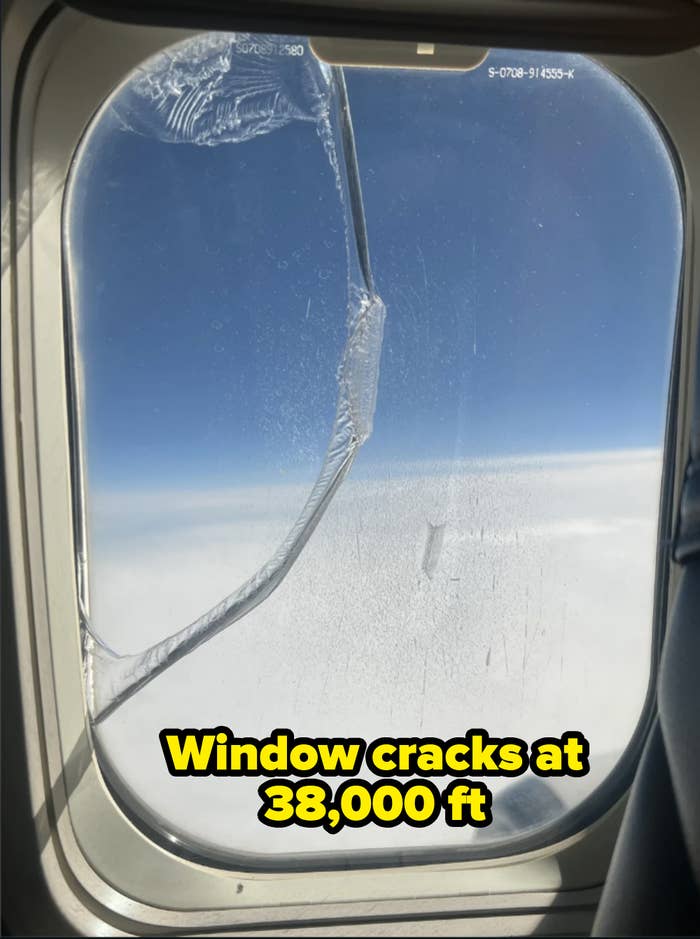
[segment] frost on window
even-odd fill
[[[319,61],[304,38],[207,33],[168,48],[133,72],[101,108],[80,146],[69,182],[65,229],[75,393],[77,547],[87,698],[103,770],[130,809],[203,857],[459,847],[526,834],[562,817],[605,779],[629,741],[644,703],[649,671],[661,456],[681,243],[679,196],[671,163],[653,122],[629,92],[593,62],[578,56],[496,51],[473,73],[333,67]],[[591,740],[592,775],[578,780],[493,780],[495,825],[475,833],[443,827],[346,830],[330,839],[322,830],[266,830],[256,820],[258,779],[171,779],[163,763],[157,732],[162,728],[220,726],[258,738],[281,726],[309,736],[459,736],[472,726],[529,739],[577,728]]]

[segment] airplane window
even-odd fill
[[[95,116],[76,154],[67,191],[64,242],[70,312],[77,559],[88,707],[104,776],[135,821],[204,860],[364,857],[368,851],[401,852],[502,844],[560,821],[604,782],[628,745],[643,710],[651,664],[655,567],[664,431],[682,247],[681,201],[673,164],[659,130],[642,104],[603,68],[584,56],[498,50],[472,71],[332,66],[319,60],[306,38],[212,33],[176,43],[128,76]],[[492,779],[494,824],[482,829],[367,826],[330,835],[322,828],[266,828],[257,820],[259,778],[177,778],[168,774],[157,734],[165,727],[219,727],[260,739],[282,726],[304,736],[452,738],[473,727],[529,740],[577,729],[591,742],[590,774],[580,779]]]

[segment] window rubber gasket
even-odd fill
[[[669,577],[672,554],[680,366],[684,334],[682,319],[684,299],[686,261],[689,251],[686,192],[680,160],[671,139],[657,114],[627,81],[613,73],[647,114],[661,138],[675,174],[680,203],[682,248],[667,401],[659,508],[649,679],[640,717],[631,738],[608,776],[580,803],[557,820],[528,833],[463,847],[425,847],[396,850],[378,849],[369,851],[263,855],[246,852],[225,852],[185,836],[169,828],[163,820],[148,821],[153,812],[130,791],[94,736],[90,738],[101,776],[115,802],[130,821],[155,844],[181,858],[211,868],[260,873],[367,869],[491,860],[543,850],[582,832],[614,807],[623,798],[630,785],[656,711],[656,682],[669,598]],[[84,508],[74,494],[82,485],[81,460],[77,436],[79,419],[72,322],[69,300],[66,247],[64,238],[61,243],[66,369],[71,449],[74,531],[77,544],[82,544]],[[64,230],[67,184],[63,194],[61,229]],[[259,24],[259,30],[265,29],[264,18]],[[597,65],[610,71],[602,62]]]

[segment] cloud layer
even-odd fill
[[[168,670],[119,709],[100,729],[100,742],[126,787],[151,818],[206,849],[277,853],[461,844],[473,835],[438,824],[425,830],[364,828],[330,837],[321,830],[267,830],[256,820],[258,780],[170,778],[156,737],[161,727],[231,726],[237,735],[267,736],[276,726],[289,726],[297,735],[458,736],[471,727],[484,727],[493,735],[517,735],[528,739],[580,729],[591,742],[592,775],[583,780],[563,780],[556,788],[563,805],[573,806],[600,782],[628,742],[640,714],[648,679],[661,458],[658,450],[392,468],[379,479],[348,479],[282,587],[257,610]],[[95,500],[90,521],[92,618],[99,632],[118,652],[135,652],[192,620],[265,561],[294,517],[302,491],[292,486],[230,491],[104,494]],[[432,527],[445,526],[438,553],[433,543],[429,575],[422,566]],[[495,818],[502,782],[495,780]]]

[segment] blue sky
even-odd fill
[[[680,258],[679,196],[670,161],[643,110],[615,80],[581,57],[497,51],[472,73],[424,73],[384,70],[347,70],[346,77],[353,118],[375,280],[388,311],[373,436],[358,458],[358,472],[379,464],[661,445]],[[169,143],[122,129],[107,110],[88,139],[75,172],[69,226],[85,384],[88,471],[93,485],[110,488],[156,485],[206,486],[310,478],[321,462],[335,412],[337,368],[345,338],[346,274],[343,216],[329,163],[313,122],[298,121],[247,142],[212,147]],[[489,79],[488,67],[543,64],[575,67],[574,80]]]

